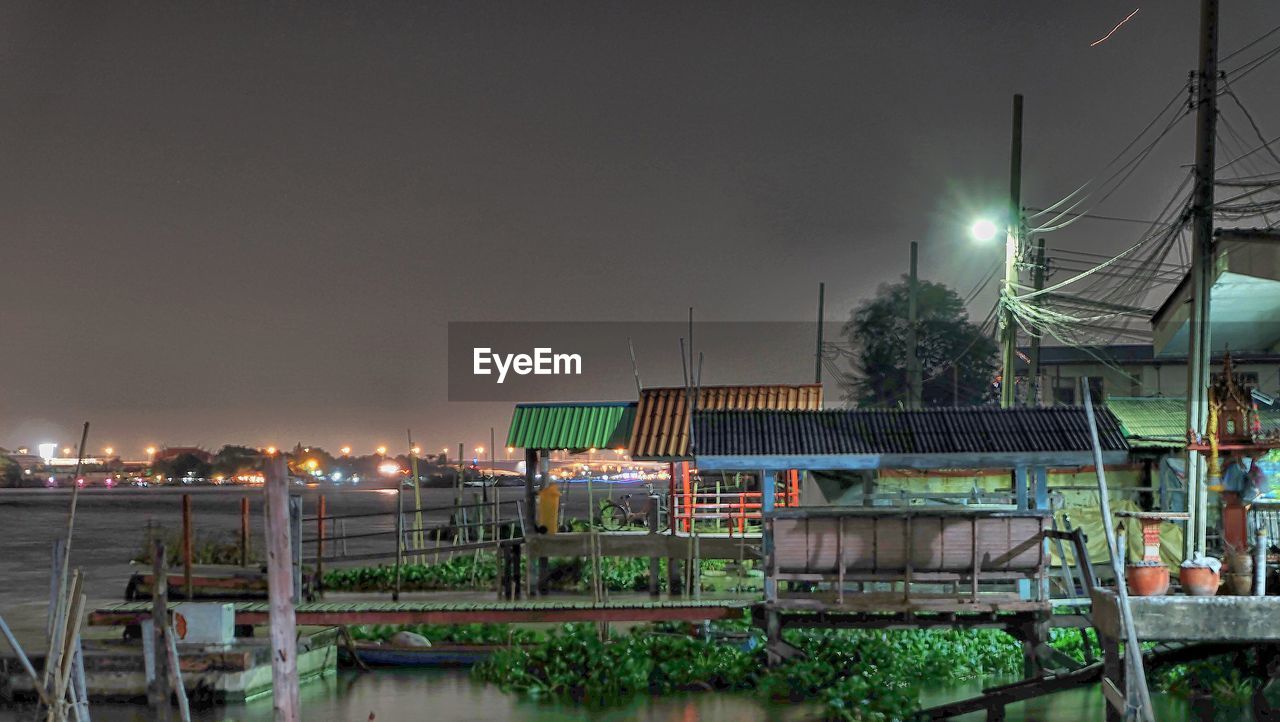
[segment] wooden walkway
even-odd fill
[[[747,600],[681,601],[594,602],[567,601],[495,602],[306,602],[296,606],[296,624],[303,625],[518,623],[702,621],[720,619],[740,618],[753,603]],[[137,624],[151,615],[150,602],[127,602],[99,608],[89,615],[89,625],[116,626]],[[267,624],[269,605],[265,602],[236,602],[236,624],[245,625]]]

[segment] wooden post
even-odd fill
[[[302,500],[300,495],[290,494],[288,498],[288,506],[291,554],[293,581],[292,600],[295,605],[301,601],[302,588],[303,584],[301,553],[302,519]]]
[[[761,470],[761,513],[762,523],[761,546],[763,556],[767,560],[772,560],[773,554],[773,527],[768,521],[769,514],[773,511],[776,492],[776,472],[769,470]],[[767,601],[775,601],[777,597],[777,582],[771,562],[766,562],[767,567],[764,582],[764,593]]]
[[[1266,530],[1260,526],[1255,533],[1254,556],[1254,572],[1253,595],[1258,596],[1266,596],[1266,568],[1268,540]]]
[[[279,722],[299,722],[299,704],[296,629],[294,610],[294,581],[289,506],[288,472],[283,457],[276,455],[267,460],[266,494],[267,498],[266,548],[267,552],[270,633],[272,648],[271,654],[275,720]]]
[[[184,598],[189,601],[193,599],[192,563],[193,549],[193,536],[191,498],[190,494],[182,494],[182,516],[183,534],[182,545],[184,589]]]
[[[325,540],[326,497],[322,494],[318,497],[317,506],[317,546],[315,591],[317,598],[323,598],[323,587]]]
[[[153,568],[152,605],[152,627],[153,641],[152,646],[155,664],[155,674],[148,688],[148,700],[158,719],[168,719],[170,692],[168,661],[164,653],[167,643],[165,638],[168,614],[168,586],[166,556],[167,552],[163,540],[155,539],[152,544]]]
[[[657,540],[656,536],[659,530],[659,497],[655,494],[650,494],[647,512],[647,525],[651,543]],[[660,594],[660,558],[656,555],[651,555],[649,562],[648,593],[653,598],[657,598]],[[651,549],[656,548],[651,545]]]
[[[249,513],[250,504],[248,496],[243,496],[240,501],[240,567],[247,567],[249,556],[250,524]]]
[[[525,469],[524,487],[523,520],[524,534],[526,538],[537,534],[537,524],[535,478],[539,469],[539,455],[536,449],[526,448],[524,453]],[[531,598],[537,593],[536,582],[536,558],[530,553],[524,561],[525,566],[524,575],[524,587],[526,598]]]

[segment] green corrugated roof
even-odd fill
[[[1123,397],[1109,396],[1105,404],[1120,422],[1122,430],[1132,447],[1185,447],[1187,432],[1186,399],[1177,397]],[[1259,412],[1264,432],[1280,428],[1280,411],[1263,408]]]
[[[539,449],[566,449],[573,450],[626,448],[629,444],[629,438],[634,420],[636,407],[634,402],[612,403],[569,403],[519,404],[515,407],[506,446]]]

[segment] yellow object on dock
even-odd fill
[[[560,500],[561,492],[558,484],[550,483],[538,493],[537,504],[537,524],[540,530],[545,529],[544,534],[557,534],[559,525]]]

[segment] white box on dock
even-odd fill
[[[177,632],[177,642],[191,644],[215,644],[224,645],[234,642],[235,610],[233,603],[200,603],[191,602],[174,605],[174,625]]]

